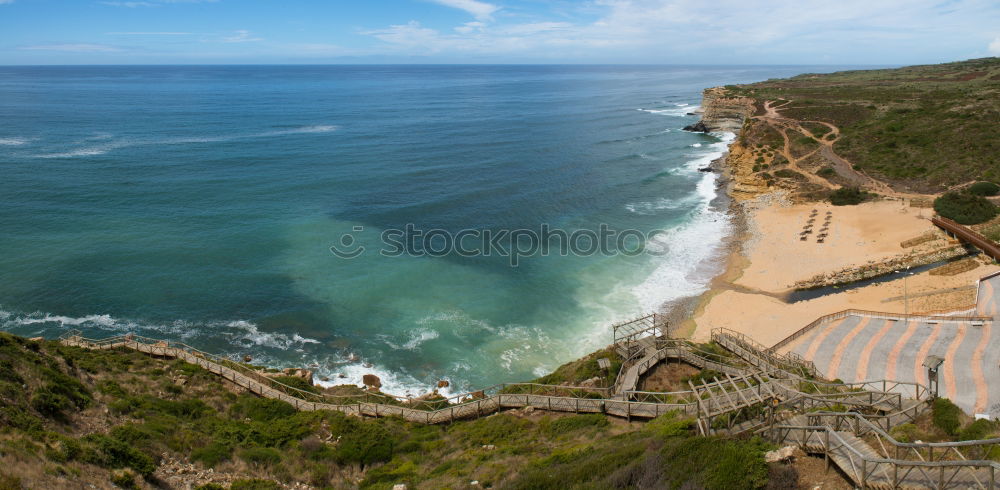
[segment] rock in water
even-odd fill
[[[687,131],[708,133],[709,131],[704,122],[700,121],[692,125],[684,126],[683,130]]]
[[[364,385],[368,387],[377,388],[381,388],[381,382],[379,377],[375,375],[371,374],[364,374],[362,380]]]
[[[438,380],[437,387],[440,388],[446,388],[450,386],[450,385],[449,381],[445,380],[440,380],[439,382]]]

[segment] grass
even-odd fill
[[[979,179],[1000,180],[1000,139],[995,136],[1000,123],[1000,58],[984,58],[951,63],[907,67],[898,69],[845,71],[829,74],[806,74],[791,78],[727,87],[733,94],[753,97],[759,101],[783,99],[792,102],[780,110],[783,115],[798,120],[818,138],[827,133],[816,121],[832,123],[841,129],[841,137],[835,144],[835,150],[871,175],[892,185],[925,192],[940,192],[948,186]],[[775,139],[755,130],[749,132],[742,141],[751,145]]]
[[[639,486],[723,488],[734,483],[729,472],[748,475],[742,488],[758,488],[765,483],[754,475],[767,474],[759,442],[712,439],[710,444],[699,442],[690,420],[673,413],[646,424],[621,424],[601,414],[547,414],[530,418],[508,412],[442,426],[415,424],[394,418],[364,419],[329,411],[299,412],[286,403],[232,392],[220,378],[188,363],[156,359],[128,351],[89,351],[48,342],[35,343],[0,332],[0,464],[10,475],[0,473],[0,483],[16,489],[29,479],[40,488],[65,486],[65,479],[96,487],[146,487],[155,482],[162,457],[189,462],[221,474],[239,475],[230,488],[262,489],[295,482],[319,488],[353,487],[387,489],[398,483],[424,488],[459,488],[477,480],[486,488],[547,488],[560,481],[564,487],[628,488]],[[602,351],[562,367],[548,379],[560,382],[576,382],[604,375],[595,362],[603,356],[621,362],[611,351]],[[702,346],[712,358],[727,355],[712,344]],[[179,376],[187,379],[181,390],[167,390]],[[49,396],[63,398],[52,404],[31,402]],[[692,461],[706,466],[690,472]]]

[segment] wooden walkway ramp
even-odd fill
[[[766,438],[778,444],[795,445],[809,453],[824,455],[829,465],[836,465],[858,488],[888,489],[995,489],[999,483],[1000,464],[986,457],[1000,445],[1000,439],[951,443],[901,443],[860,415],[849,413],[818,413],[807,415],[800,415],[762,431]]]
[[[894,400],[877,391],[861,392],[854,388],[838,393],[802,394],[798,379],[782,379],[768,376],[752,366],[737,366],[713,360],[710,353],[701,352],[690,342],[673,339],[652,339],[644,342],[638,361],[620,373],[618,387],[635,386],[635,381],[620,381],[624,377],[635,380],[660,362],[672,359],[720,372],[722,376],[690,386],[691,390],[669,393],[546,385],[527,383],[502,384],[445,399],[423,400],[370,392],[357,396],[319,394],[285,385],[243,364],[195,349],[184,344],[130,335],[119,336],[101,340],[85,339],[75,330],[61,337],[62,343],[90,349],[130,349],[156,356],[180,359],[204,368],[260,396],[285,401],[300,410],[334,410],[361,416],[397,416],[413,422],[436,424],[483,416],[505,409],[531,407],[544,410],[579,413],[602,413],[618,417],[650,419],[674,410],[698,418],[706,434],[712,431],[710,422],[714,418],[780,399],[795,402],[797,407],[815,409],[844,405],[861,410],[881,403],[899,406],[898,396]]]

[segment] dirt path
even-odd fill
[[[831,189],[835,186],[828,181],[801,167],[798,163],[818,153],[827,161],[838,175],[846,180],[850,185],[869,190],[889,197],[906,198],[922,197],[921,195],[898,192],[887,185],[855,169],[853,164],[836,153],[833,146],[841,137],[840,129],[833,124],[822,121],[799,121],[782,116],[778,109],[787,106],[792,101],[786,101],[778,105],[773,105],[773,101],[764,102],[765,114],[756,118],[768,124],[782,135],[785,147],[780,152],[788,160],[789,166],[808,177],[810,182]],[[812,139],[819,144],[818,148],[797,158],[792,155],[788,131],[793,131]],[[803,126],[803,122],[823,125],[830,129],[829,133],[817,136]]]

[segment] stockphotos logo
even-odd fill
[[[444,257],[448,256],[467,257],[508,257],[511,267],[517,267],[525,257],[558,255],[563,256],[621,255],[630,257],[644,254],[656,256],[664,255],[667,251],[659,238],[667,235],[665,230],[656,230],[645,232],[633,229],[617,230],[603,223],[596,230],[582,229],[567,231],[542,224],[537,230],[525,228],[511,229],[465,229],[455,232],[442,229],[420,229],[410,223],[401,229],[393,228],[382,231],[379,237],[380,246],[378,254],[388,257]],[[351,232],[342,235],[338,243],[329,247],[332,254],[343,259],[353,259],[361,256],[368,251],[359,238],[365,231],[364,226],[354,226]]]

